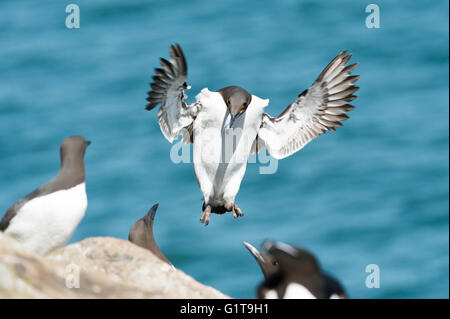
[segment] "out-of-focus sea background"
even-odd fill
[[[205,0],[177,1],[120,0],[24,1],[1,0],[0,8],[0,206],[3,213],[14,202],[54,176],[59,166],[59,143],[68,135],[81,134],[93,141],[86,154],[88,210],[70,242],[93,236],[127,237],[130,226],[156,202],[160,203],[155,225],[156,238],[162,250],[175,266],[202,282],[236,298],[253,298],[262,275],[257,264],[241,243],[243,239],[257,246],[266,238],[283,241],[308,248],[318,256],[323,267],[341,280],[352,298],[449,298],[449,56],[448,1],[379,1],[381,29],[370,29],[365,26],[367,1],[209,1]],[[319,137],[293,156],[278,162],[278,171],[272,175],[259,175],[260,164],[250,164],[236,199],[246,216],[236,221],[229,215],[213,215],[209,227],[199,224],[202,202],[192,164],[173,164],[170,158],[171,147],[159,130],[156,111],[146,112],[146,93],[159,57],[168,57],[169,43],[181,43],[189,65],[190,102],[203,87],[215,90],[228,85],[239,85],[256,95],[271,100],[267,113],[277,115],[302,91],[308,87],[332,58],[345,48],[353,54],[352,61],[361,63],[354,73],[362,75],[350,119],[336,132]],[[67,29],[65,7],[74,2],[80,7],[80,29]],[[380,288],[367,289],[365,284],[367,264],[377,264],[381,271]]]

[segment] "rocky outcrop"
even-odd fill
[[[40,256],[26,250],[16,241],[0,232],[0,298],[175,298],[230,298],[215,289],[201,284],[183,272],[162,261],[149,251],[124,240],[106,237],[99,237],[89,238],[57,250],[46,256]]]

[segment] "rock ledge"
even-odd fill
[[[16,241],[0,232],[0,298],[230,298],[215,289],[201,284],[180,270],[176,269],[162,261],[149,251],[124,240],[108,237],[92,237],[57,250],[46,256],[40,256],[26,250]]]

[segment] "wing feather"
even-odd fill
[[[330,62],[311,86],[300,94],[294,103],[290,104],[278,117],[273,117],[265,113],[263,115],[262,124],[252,151],[257,151],[260,146],[265,146],[272,156],[279,159],[289,156],[302,148],[312,140],[328,131],[335,131],[336,127],[342,126],[342,122],[350,117],[345,113],[355,108],[348,103],[352,101],[357,97],[352,94],[360,88],[353,84],[359,79],[359,75],[351,75],[351,71],[355,69],[358,64],[346,65],[351,58],[351,54],[346,55],[348,51],[343,51]]]
[[[161,68],[155,68],[156,75],[152,77],[153,81],[150,85],[151,89],[148,93],[147,101],[149,102],[146,109],[151,110],[161,103],[161,107],[158,111],[158,120],[162,133],[171,143],[178,135],[183,134],[183,141],[188,141],[193,139],[185,137],[186,132],[182,132],[183,129],[191,125],[200,107],[199,103],[186,104],[185,100],[186,98],[185,91],[188,87],[186,83],[187,73],[187,64],[183,53],[180,46],[178,44],[170,46],[170,53],[171,57],[170,61],[160,57]],[[188,129],[189,132],[193,131]]]

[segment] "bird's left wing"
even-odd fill
[[[262,124],[251,151],[256,152],[264,145],[272,157],[279,159],[284,158],[303,148],[307,143],[328,130],[334,131],[335,127],[342,126],[340,121],[348,119],[346,112],[355,108],[348,103],[357,97],[352,94],[360,88],[353,85],[359,78],[358,74],[353,77],[350,73],[358,64],[346,65],[352,54],[347,55],[345,50],[335,57],[310,87],[299,95],[295,102],[291,104],[277,117],[272,117],[265,113],[263,115]]]
[[[180,46],[178,44],[170,46],[171,59],[169,61],[161,57],[160,61],[162,68],[155,68],[156,75],[153,77],[153,81],[150,85],[151,89],[148,93],[147,101],[150,102],[145,109],[151,110],[159,104],[161,104],[158,114],[158,121],[162,132],[168,141],[172,142],[179,134],[183,134],[183,141],[190,142],[192,138],[191,133],[192,123],[200,107],[199,103],[186,104],[185,101],[186,96],[184,92],[189,88],[186,83],[187,73],[187,64],[183,53]]]

